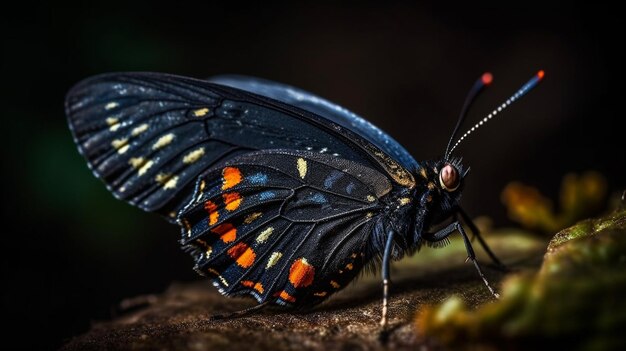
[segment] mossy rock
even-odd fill
[[[626,343],[626,337],[622,330],[626,322],[626,225],[626,211],[621,210],[602,218],[585,220],[556,234],[550,243],[541,268],[538,273],[522,273],[508,278],[504,281],[501,301],[485,305],[472,311],[458,298],[453,297],[441,304],[425,309],[417,317],[416,324],[420,334],[431,343],[455,348],[466,348],[469,344],[474,349],[517,349],[521,350],[551,346],[573,350],[605,350],[622,349]]]

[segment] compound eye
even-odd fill
[[[456,168],[450,164],[446,164],[440,171],[439,180],[441,187],[447,191],[451,192],[455,190],[459,187],[460,183],[460,179],[459,174]]]

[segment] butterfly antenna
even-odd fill
[[[500,112],[507,108],[511,104],[523,96],[536,86],[543,78],[545,74],[543,70],[540,70],[526,83],[510,97],[498,107],[477,123],[470,129],[465,132],[456,142],[452,148],[446,154],[446,160],[453,151],[454,151],[457,146],[473,132],[488,121],[494,117]],[[448,148],[450,144],[449,142]],[[456,128],[455,131],[456,134]]]
[[[448,159],[450,147],[459,129],[463,123],[467,115],[468,110],[476,99],[479,94],[487,85],[491,84],[493,78],[492,73],[486,72],[476,81],[468,93],[465,100],[460,114],[455,127],[449,140],[446,148],[445,155],[445,159]]]

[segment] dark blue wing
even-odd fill
[[[197,176],[217,163],[244,153],[256,150],[275,149],[313,150],[356,162],[383,172],[401,186],[412,187],[415,181],[410,173],[378,148],[351,131],[315,114],[281,102],[241,90],[196,79],[156,73],[117,73],[93,77],[78,84],[69,92],[66,101],[66,111],[71,131],[78,146],[96,176],[102,179],[115,196],[148,211],[154,211],[169,217],[173,221],[182,207],[190,201]]]
[[[358,273],[371,257],[367,244],[377,223],[384,218],[387,196],[393,196],[392,185],[387,176],[359,163],[325,154],[294,150],[265,150],[236,157],[200,176],[193,200],[179,215],[180,224],[184,228],[181,243],[194,257],[197,271],[213,278],[213,284],[225,295],[250,294],[260,301],[291,305],[314,305],[347,285]]]
[[[414,170],[418,168],[418,164],[408,151],[389,135],[368,121],[352,112],[340,106],[306,91],[288,85],[259,78],[235,75],[225,75],[208,78],[210,82],[229,86],[272,98],[317,114],[354,131],[398,161],[403,167],[409,170]]]

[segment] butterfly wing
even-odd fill
[[[275,99],[317,114],[355,132],[376,146],[399,162],[406,169],[413,170],[418,168],[418,164],[408,151],[389,135],[368,121],[347,109],[299,88],[259,78],[236,75],[224,75],[208,78],[211,82],[244,90]]]
[[[315,114],[276,100],[238,89],[191,78],[155,73],[117,73],[96,76],[79,83],[67,94],[66,111],[73,136],[94,174],[102,179],[115,196],[148,211],[159,212],[174,221],[181,208],[190,201],[197,176],[218,163],[251,151],[269,149],[319,150],[378,170],[386,174],[399,185],[412,187],[415,183],[411,174],[394,159],[374,145],[348,129]]]
[[[245,154],[232,159],[202,175],[199,179],[193,201],[180,213],[179,220],[184,229],[182,244],[195,257],[197,271],[213,278],[213,282],[224,295],[250,294],[260,302],[268,301],[288,305],[310,305],[319,302],[351,281],[371,256],[367,251],[367,243],[384,210],[384,199],[392,190],[392,184],[386,175],[359,163],[330,155],[296,150],[268,150]]]

